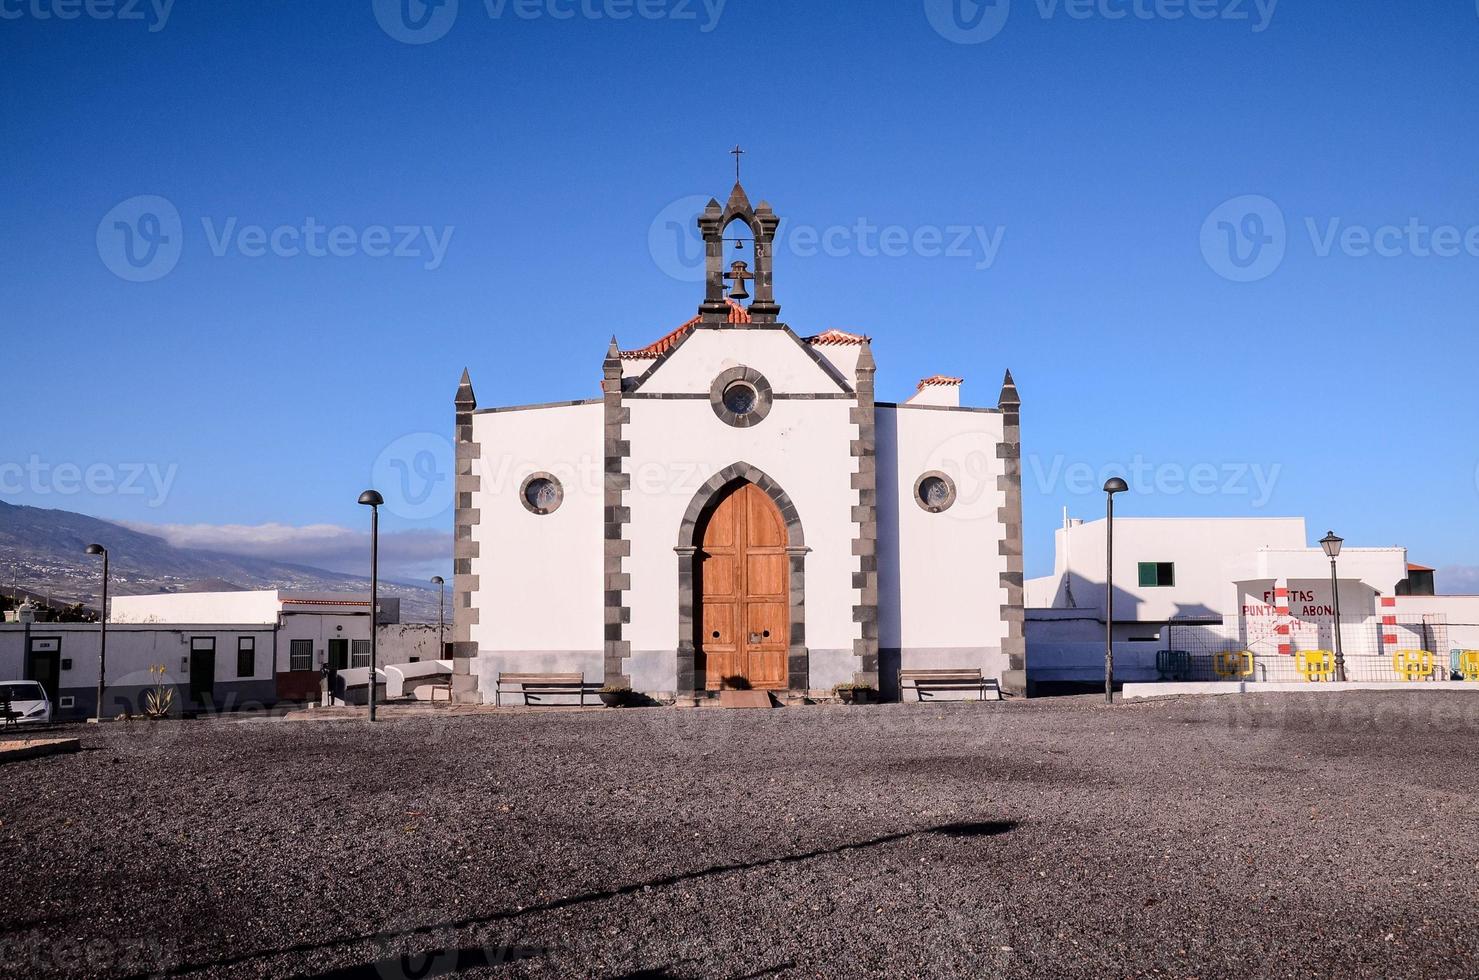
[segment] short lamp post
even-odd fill
[[[368,707],[369,721],[374,722],[376,718],[377,652],[378,594],[378,507],[384,504],[384,498],[379,492],[372,489],[363,492],[358,499],[358,504],[371,507],[371,579],[372,583],[370,637],[370,660],[368,680]]]
[[[439,644],[437,654],[435,659],[440,660],[444,659],[445,653],[445,640],[444,636],[445,628],[444,610],[445,590],[445,579],[441,576],[434,576],[431,580],[432,584],[438,585],[439,591]]]
[[[101,556],[103,560],[103,571],[100,616],[100,644],[98,669],[96,717],[99,724],[103,721],[106,657],[109,563],[109,557],[107,549],[99,544],[94,543],[87,546],[84,553],[94,556]]]
[[[1114,621],[1113,602],[1114,598],[1113,579],[1113,541],[1114,495],[1128,491],[1128,485],[1123,479],[1116,477],[1106,481],[1103,489],[1106,494],[1107,511],[1106,542],[1106,607],[1105,691],[1107,704],[1113,704],[1113,625]]]
[[[1345,660],[1343,655],[1337,568],[1337,559],[1342,549],[1343,539],[1335,535],[1332,530],[1320,542],[1325,553],[1330,558],[1333,604],[1333,636],[1335,659],[1336,680],[1343,683],[1347,680]]]

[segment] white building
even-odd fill
[[[320,695],[320,670],[326,663],[337,671],[368,666],[370,654],[370,596],[336,593],[291,593],[267,590],[217,593],[178,593],[110,598],[104,714],[110,717],[122,711],[138,712],[142,693],[157,683],[149,668],[163,667],[165,682],[176,689],[176,704],[183,710],[228,710],[249,705],[269,705],[286,700],[312,700]],[[0,678],[38,679],[48,688],[65,716],[92,716],[95,712],[101,632],[97,624],[32,623],[0,625]],[[393,624],[398,618],[398,599],[380,599],[380,623]]]
[[[589,683],[629,683],[638,691],[688,699],[730,684],[800,696],[852,680],[888,686],[900,667],[978,667],[1013,690],[1026,685],[1021,604],[1020,400],[1009,373],[994,407],[962,407],[959,378],[928,378],[906,404],[878,403],[874,397],[875,364],[869,338],[833,329],[803,338],[779,320],[770,257],[779,220],[765,203],[753,208],[737,183],[725,207],[713,200],[698,220],[707,249],[707,292],[698,316],[645,347],[623,350],[612,340],[596,397],[557,404],[479,408],[466,372],[456,395],[457,485],[454,652],[458,700],[490,702],[500,672],[581,672]],[[740,261],[724,273],[725,233],[735,228],[753,235],[755,269]]]
[[[1249,651],[1257,659],[1259,674],[1286,680],[1300,651],[1333,650],[1336,605],[1329,558],[1319,545],[1312,545],[1302,518],[1115,518],[1114,527],[1113,610],[1117,676],[1127,680],[1153,680],[1160,676],[1156,658],[1162,651],[1183,651],[1211,663],[1217,654]],[[1409,564],[1404,547],[1342,547],[1338,561],[1341,648],[1354,667],[1380,677],[1397,650],[1426,650],[1446,664],[1452,649],[1479,649],[1479,598],[1407,595],[1426,570]],[[1054,573],[1026,582],[1028,647],[1033,681],[1042,684],[1102,680],[1105,637],[1106,521],[1066,520],[1056,532]]]

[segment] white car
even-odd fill
[[[19,724],[45,724],[53,721],[53,706],[43,686],[38,681],[0,681],[0,725]]]

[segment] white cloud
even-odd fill
[[[173,546],[316,567],[356,575],[368,575],[370,547],[369,532],[327,524],[299,526],[271,523],[258,525],[170,524],[159,525],[128,523],[135,530],[160,537]],[[451,534],[429,528],[381,532],[379,546],[382,574],[419,579],[446,572],[452,550]]]

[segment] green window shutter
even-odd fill
[[[1141,562],[1138,566],[1139,585],[1142,587],[1155,587],[1158,583],[1158,567],[1156,563],[1150,562]]]

